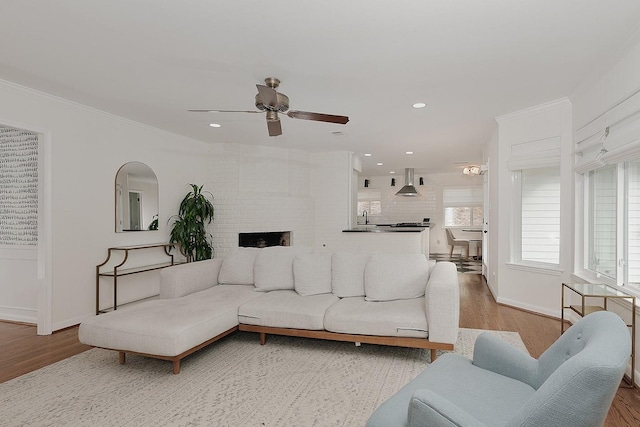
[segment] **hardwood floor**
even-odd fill
[[[512,331],[518,331],[532,356],[538,357],[560,336],[560,321],[555,319],[497,304],[490,293],[482,276],[474,274],[459,274],[461,295],[460,327]],[[77,336],[77,327],[66,329],[49,336],[37,336],[35,327],[26,325],[0,322],[0,383],[87,350],[89,347],[79,343]],[[617,393],[604,426],[640,426],[640,390],[621,387]]]
[[[89,349],[89,347],[78,342],[77,327],[65,329],[48,336],[37,336],[35,326],[3,322],[0,321],[0,383],[64,359]]]

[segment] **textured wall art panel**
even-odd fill
[[[38,133],[32,132],[0,125],[0,246],[30,246],[37,245],[38,227]]]

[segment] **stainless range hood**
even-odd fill
[[[405,168],[405,185],[395,194],[401,196],[418,196],[419,194],[414,186],[414,168]]]

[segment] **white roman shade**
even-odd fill
[[[607,164],[613,164],[623,161],[640,158],[640,91],[636,93],[577,130],[575,137],[576,142],[575,147],[576,160],[574,168],[577,173],[584,173]]]
[[[542,168],[560,165],[560,156],[561,136],[555,136],[547,138],[515,144],[511,145],[511,155],[507,163],[508,167],[511,171]]]
[[[483,191],[482,186],[471,186],[467,187],[451,187],[443,189],[443,204],[445,207],[470,206],[481,206],[483,202]]]

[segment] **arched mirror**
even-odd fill
[[[150,167],[140,162],[130,162],[125,164],[117,171],[115,183],[115,232],[158,230],[158,183],[156,175]]]

